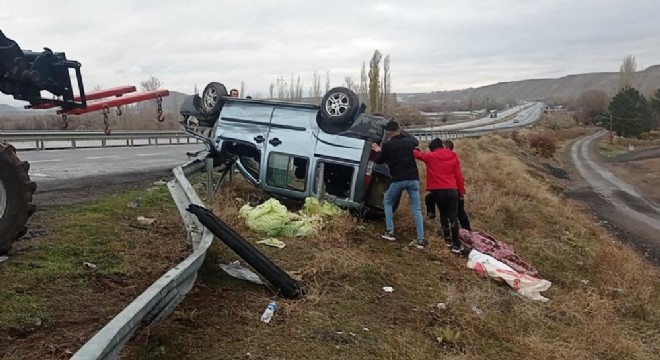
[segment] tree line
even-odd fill
[[[395,99],[392,93],[392,88],[390,64],[390,54],[386,54],[385,58],[379,49],[375,49],[370,61],[368,71],[366,61],[363,61],[359,80],[354,79],[353,75],[344,75],[343,83],[335,85],[345,87],[355,92],[363,103],[367,104],[369,113],[379,112],[383,113],[393,106]],[[305,93],[305,85],[300,76],[292,73],[289,80],[281,75],[275,81],[270,83],[269,88],[268,99],[295,101],[317,102],[321,100],[322,96],[335,86],[331,84],[329,69],[325,73],[325,79],[323,89],[321,75],[316,69],[312,75],[312,84]],[[240,94],[244,94],[244,82],[242,82],[242,90]]]
[[[650,131],[660,129],[660,88],[653,93],[646,96],[639,90],[631,85],[634,74],[637,70],[637,64],[634,56],[628,55],[623,60],[619,70],[619,82],[617,92],[611,97],[603,90],[586,90],[576,99],[567,103],[567,108],[573,112],[576,121],[585,124],[603,124],[622,137],[639,138]]]

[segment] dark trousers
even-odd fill
[[[469,231],[472,231],[470,223],[469,218],[465,210],[465,201],[463,198],[459,198],[458,207],[458,211],[457,215],[460,226],[462,228]]]
[[[431,190],[431,196],[440,211],[440,220],[444,239],[448,242],[450,241],[454,247],[460,247],[460,242],[458,234],[458,207],[459,199],[457,190],[449,189],[443,189],[439,190]]]
[[[459,197],[458,204],[458,209],[457,214],[458,220],[460,227],[466,230],[471,231],[471,227],[469,218],[465,210],[465,200]],[[427,211],[428,217],[433,218],[435,217],[435,213],[436,203],[430,191],[425,197],[425,204]]]

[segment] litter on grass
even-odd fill
[[[156,220],[155,218],[148,218],[143,216],[139,216],[137,219],[139,225],[144,226],[149,226],[154,224]]]
[[[242,280],[246,280],[257,284],[264,285],[263,281],[261,279],[257,274],[250,270],[245,266],[241,265],[239,261],[235,261],[228,264],[224,264],[220,263],[219,265],[227,274],[231,276]]]
[[[269,238],[258,241],[257,240],[257,244],[262,244],[270,246],[279,248],[280,249],[284,248],[286,246],[285,243],[277,239],[273,238]]]

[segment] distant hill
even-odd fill
[[[534,79],[499,83],[471,89],[448,91],[440,91],[418,94],[398,94],[398,100],[404,102],[441,102],[464,101],[471,96],[478,98],[487,98],[500,101],[513,100],[562,99],[577,98],[583,91],[592,89],[605,91],[611,96],[615,94],[618,88],[620,76],[618,72],[602,72],[571,75],[553,79]],[[634,74],[631,85],[646,95],[660,88],[660,65],[654,65]]]
[[[18,108],[8,105],[4,104],[0,104],[0,114],[4,114],[7,115],[21,112],[25,109]]]

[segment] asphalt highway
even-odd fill
[[[182,164],[188,160],[186,153],[204,149],[204,145],[200,143],[192,145],[167,145],[132,147],[118,147],[79,149],[32,151],[18,151],[19,159],[30,162],[30,175],[33,180],[42,183],[56,182],[93,176],[114,174],[148,172],[167,170]]]

